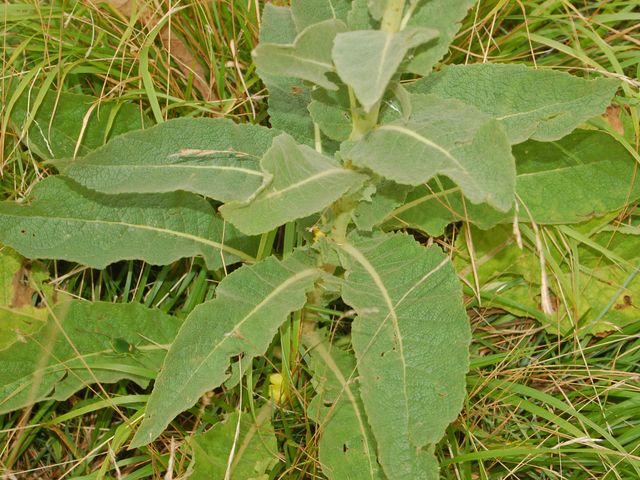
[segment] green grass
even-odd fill
[[[42,2],[22,0],[0,5],[3,34],[1,92],[2,109],[0,198],[21,198],[33,183],[50,172],[20,141],[20,134],[8,121],[13,89],[43,88],[89,94],[105,99],[135,101],[142,111],[157,122],[177,116],[229,116],[239,121],[266,122],[265,91],[251,65],[250,51],[256,44],[259,25],[255,0],[185,1],[168,10],[168,2],[157,2],[161,8],[137,15],[89,2]],[[458,420],[450,427],[437,452],[443,465],[443,479],[640,479],[640,321],[608,336],[559,338],[542,330],[536,322],[482,307],[469,290],[468,305],[474,333],[468,401]],[[293,317],[263,359],[257,360],[243,389],[216,390],[172,423],[170,429],[153,446],[130,452],[125,447],[148,393],[126,383],[89,387],[65,402],[46,402],[0,417],[0,467],[20,478],[71,478],[84,475],[105,475],[90,478],[161,478],[171,463],[174,479],[186,474],[191,452],[183,439],[216,423],[240,404],[252,406],[268,395],[268,374],[280,371],[287,380],[290,402],[273,411],[281,461],[269,478],[296,479],[320,478],[314,428],[303,413],[312,390],[296,345],[300,318]],[[616,102],[626,134],[617,136],[639,158],[640,11],[635,0],[534,0],[530,1],[484,0],[469,14],[445,63],[480,62],[522,62],[542,68],[559,68],[582,76],[605,75],[623,80]],[[81,298],[121,302],[134,301],[184,317],[199,303],[212,297],[221,274],[208,271],[198,259],[160,268],[137,262],[121,262],[101,272],[62,262],[50,263],[54,287]],[[346,342],[343,313],[324,310],[321,314],[339,342]],[[297,240],[290,226],[273,239],[279,252],[290,250]],[[638,223],[638,209],[631,204],[611,225]],[[552,226],[541,231],[548,241],[562,233]],[[172,32],[155,27],[158,19],[163,19]],[[437,239],[445,246],[452,246],[453,238]],[[601,121],[598,126],[615,131],[611,124]]]

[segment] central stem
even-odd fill
[[[388,33],[396,33],[400,28],[402,21],[404,10],[405,0],[387,0],[387,6],[383,15],[381,26],[381,30]]]
[[[349,89],[351,104],[353,126],[350,140],[357,140],[361,138],[369,131],[377,125],[381,103],[380,101],[373,105],[370,111],[363,116],[356,114],[355,100],[352,90]],[[402,25],[404,9],[406,0],[387,0],[387,5],[381,21],[380,30],[391,36],[401,29]]]

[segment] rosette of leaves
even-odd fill
[[[25,202],[0,204],[0,240],[28,257],[68,259],[99,268],[117,260],[136,258],[163,265],[182,257],[201,256],[211,270],[243,262],[219,283],[215,298],[200,305],[185,319],[165,358],[131,447],[152,443],[178,414],[192,407],[204,393],[222,385],[235,386],[252,360],[265,352],[287,318],[294,312],[305,320],[302,338],[317,397],[308,407],[308,416],[318,423],[320,464],[328,479],[436,479],[440,475],[434,451],[448,424],[456,418],[464,401],[470,331],[460,285],[449,258],[436,246],[423,246],[408,233],[393,231],[395,226],[412,226],[429,233],[457,220],[458,206],[471,212],[470,219],[486,227],[521,216],[521,222],[537,221],[549,199],[571,176],[581,179],[565,192],[556,217],[570,222],[618,208],[619,198],[586,205],[570,201],[589,196],[585,190],[616,188],[621,177],[586,179],[593,162],[578,152],[567,156],[562,139],[609,104],[618,82],[601,78],[589,79],[516,65],[453,66],[431,73],[444,54],[473,0],[292,0],[291,7],[264,6],[260,46],[253,52],[256,67],[268,87],[271,128],[216,119],[180,119],[119,136],[81,158],[56,162],[61,175],[43,180]],[[355,312],[348,350],[333,347],[315,325],[317,317],[306,307],[339,298]],[[283,258],[264,255],[276,229],[292,222],[312,226],[313,235]],[[612,169],[632,169],[626,156],[606,157]],[[587,142],[606,134],[587,130],[573,135]],[[425,76],[409,87],[401,80]],[[540,197],[528,193],[540,187]]]

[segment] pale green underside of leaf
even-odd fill
[[[314,141],[314,127],[306,106],[311,102],[310,89],[303,80],[269,74],[258,67],[257,71],[269,91],[268,110],[272,127],[288,133],[294,137],[298,143],[313,145]],[[268,2],[264,7],[260,37],[260,43],[285,44],[293,43],[296,36],[296,31],[290,8],[277,7]]]
[[[549,70],[538,70],[522,65],[490,64],[450,66],[421,80],[410,87],[414,92],[435,94],[443,98],[455,98],[475,107],[497,119],[502,123],[512,144],[520,143],[530,138],[541,141],[551,141],[560,139],[589,119],[603,112],[609,104],[619,85],[618,81],[603,78],[587,80],[561,72]]]
[[[306,253],[299,251],[282,262],[272,257],[252,266],[245,266],[228,275],[218,286],[215,299],[200,305],[188,316],[176,339],[172,345],[148,403],[144,420],[132,442],[133,447],[146,444],[155,439],[175,416],[194,405],[203,393],[221,385],[229,376],[228,372],[231,361],[242,355],[240,362],[249,366],[253,358],[264,353],[280,325],[284,322],[290,313],[303,307],[306,300],[306,292],[310,290],[320,273]]]
[[[283,134],[275,139],[272,147],[264,156],[261,163],[263,171],[272,177],[272,181],[247,204],[232,203],[222,206],[220,210],[224,217],[242,231],[248,234],[263,233],[290,221],[308,216],[327,207],[351,188],[355,187],[364,181],[365,176],[344,168],[334,160],[318,153],[306,146],[298,146],[290,136]]]
[[[637,178],[634,159],[624,146],[604,132],[580,130],[558,141],[542,143],[531,141],[515,146],[513,150],[517,168],[516,191],[526,208],[521,205],[519,211],[520,222],[530,222],[532,218],[537,224],[552,224],[575,223],[619,209],[640,198],[640,182]],[[428,187],[421,187],[410,193],[405,204],[397,209],[389,218],[393,224],[395,218],[402,225],[417,228],[431,235],[440,236],[449,223],[466,218],[484,230],[502,222],[511,222],[514,217],[513,211],[502,214],[484,205],[466,205],[466,216],[459,189],[449,182],[431,182]]]
[[[261,43],[253,52],[253,57],[257,68],[270,75],[298,78],[309,81],[328,89],[333,89],[337,88],[335,84],[327,78],[326,74],[335,71],[331,58],[331,50],[335,36],[339,33],[346,30],[346,25],[338,20],[328,20],[310,26],[301,32],[296,38],[293,44]]]
[[[416,49],[406,68],[407,71],[425,76],[430,74],[433,67],[443,58],[460,27],[460,23],[464,18],[468,10],[477,3],[477,0],[429,0],[420,2],[408,23],[409,27],[433,28],[439,32],[439,37],[432,42]]]
[[[351,8],[351,0],[291,0],[291,11],[297,32],[301,32],[311,25],[327,20],[340,20],[346,23],[348,14]]]
[[[335,247],[344,258],[346,272],[342,298],[359,313],[352,326],[352,343],[357,357],[362,399],[377,443],[379,461],[389,479],[438,479],[438,467],[432,452],[434,445],[444,433],[446,427],[459,413],[465,394],[465,377],[468,367],[468,347],[470,340],[470,327],[461,298],[461,287],[448,259],[437,247],[425,248],[407,234],[378,234],[369,238],[350,235],[349,242]]]
[[[404,185],[418,185],[427,181],[439,174],[443,174],[455,181],[473,203],[485,202],[497,209],[507,211],[513,205],[514,197],[515,171],[514,162],[507,139],[498,122],[473,107],[454,100],[440,99],[434,96],[411,95],[412,112],[407,121],[399,120],[379,126],[357,143],[343,144],[342,155],[357,165],[369,168],[383,177]]]
[[[225,478],[232,447],[236,446],[230,468],[230,478],[241,480],[266,480],[268,471],[277,463],[277,442],[271,422],[264,414],[256,419],[261,423],[257,424],[249,413],[235,411],[222,422],[217,423],[209,431],[194,436],[190,441],[194,454],[194,464],[193,473],[189,478],[193,480],[208,480]],[[236,431],[239,423],[239,433],[236,440]],[[268,415],[270,410],[264,410]]]
[[[107,139],[126,132],[142,128],[151,124],[150,120],[141,112],[139,106],[129,103],[104,102],[100,104],[98,99],[92,96],[52,91],[39,91],[34,89],[25,91],[15,104],[11,113],[11,120],[22,140],[39,157],[47,159],[67,157],[72,157],[76,151],[78,155],[83,155],[104,144]],[[83,131],[83,123],[86,119],[87,124]],[[37,104],[37,110],[33,110]],[[87,115],[91,108],[91,114]],[[28,125],[27,130],[23,129]]]
[[[332,55],[336,70],[343,82],[352,87],[357,98],[367,112],[382,98],[389,82],[407,53],[410,49],[436,38],[438,34],[437,30],[420,28],[409,28],[396,33],[391,33],[378,30],[363,30],[340,33],[335,37]]]
[[[33,305],[31,294],[38,292],[51,302],[52,289],[43,283],[50,277],[45,269],[36,264],[32,264],[8,247],[0,247],[0,350],[5,348],[19,339],[38,330],[44,323],[47,317],[47,310],[43,307],[37,307]]]
[[[313,373],[313,383],[317,394],[307,408],[307,414],[318,426],[320,432],[319,457],[323,472],[329,480],[370,480],[383,478],[376,458],[376,445],[360,398],[355,358],[351,355],[328,342],[323,332],[305,332],[303,340],[310,353],[306,360]]]
[[[191,118],[171,120],[143,131],[132,132],[115,138],[103,147],[76,161],[55,162],[58,169],[67,176],[91,189],[107,193],[158,193],[182,190],[200,194],[223,202],[234,201],[245,201],[261,186],[263,179],[259,166],[259,159],[270,146],[275,134],[273,130],[249,124],[237,125],[229,119]]]
[[[107,195],[91,191],[61,176],[53,176],[42,181],[35,186],[28,200],[21,204],[13,202],[0,202],[0,241],[12,247],[26,257],[69,260],[100,269],[118,260],[139,259],[158,265],[168,264],[183,257],[202,256],[211,270],[239,260],[253,260],[250,253],[256,248],[256,240],[245,237],[217,216],[214,210],[204,199],[186,192],[159,194],[133,194]]]
[[[1,414],[24,407],[45,399],[65,400],[73,393],[93,383],[112,383],[122,379],[130,379],[144,388],[160,368],[167,349],[177,332],[179,320],[158,310],[152,310],[138,304],[91,303],[84,301],[73,301],[58,305],[53,311],[65,332],[59,331],[58,322],[50,319],[47,325],[34,334],[0,352],[0,409]],[[132,346],[132,352],[123,353],[113,349],[116,338]]]

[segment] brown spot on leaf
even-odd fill
[[[11,308],[19,308],[31,305],[32,303],[32,298],[35,291],[31,286],[31,263],[28,261],[24,261],[21,266],[14,275],[12,281],[13,293],[13,297],[9,306]]]
[[[621,110],[620,106],[611,104],[613,105],[608,106],[603,116],[609,125],[619,134],[624,135],[624,128],[620,117],[621,115]]]
[[[623,310],[633,305],[632,303],[632,299],[630,295],[624,295],[621,303],[616,304],[614,308],[617,310]]]

